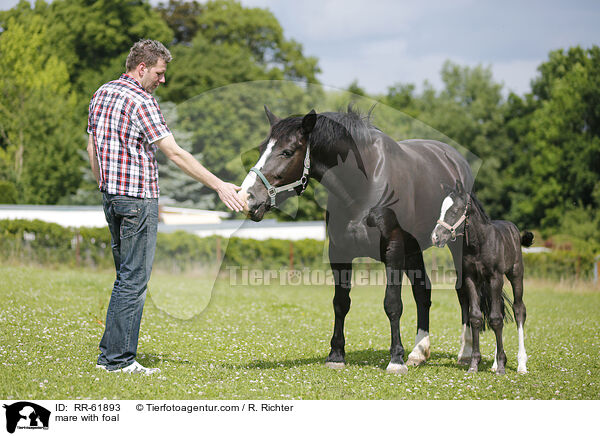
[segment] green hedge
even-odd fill
[[[272,239],[260,241],[233,237],[229,239],[214,236],[202,238],[183,231],[171,233],[158,233],[155,267],[181,271],[221,265],[275,270],[290,267],[290,245],[293,251],[293,266],[298,269],[307,268],[328,269],[323,241],[309,239],[294,241]],[[112,268],[113,263],[110,245],[110,235],[107,228],[91,228],[71,229],[37,220],[0,220],[0,260],[6,261],[47,265],[89,266],[99,268]],[[571,278],[590,279],[593,274],[594,254],[573,251],[557,250],[547,253],[524,253],[526,276],[558,280]],[[434,263],[439,267],[451,268],[452,263],[449,251],[439,250],[425,252],[425,260],[430,265]],[[365,268],[362,264],[356,268]]]
[[[543,278],[548,279],[557,280],[573,278],[587,280],[593,278],[593,273],[594,255],[587,253],[582,254],[572,251],[561,251],[563,250],[544,253],[528,253],[524,254],[525,273],[527,277]]]
[[[0,220],[0,260],[7,261],[47,265],[88,266],[100,268],[112,268],[113,264],[111,249],[110,234],[107,228],[92,228],[70,229],[38,220]],[[270,239],[263,241],[233,237],[229,239],[214,236],[202,238],[183,231],[158,234],[155,262],[156,267],[174,270],[185,270],[223,264],[225,266],[234,265],[265,269],[277,269],[289,267],[290,261],[290,241]],[[307,240],[293,241],[293,264],[294,268],[315,267],[323,267],[323,241]]]

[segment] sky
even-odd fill
[[[302,44],[305,55],[318,57],[322,72],[318,77],[323,84],[337,88],[345,88],[355,80],[370,94],[385,94],[388,88],[399,83],[413,83],[420,90],[425,79],[439,90],[442,86],[440,72],[444,61],[449,60],[460,65],[491,67],[495,81],[504,84],[504,94],[512,91],[522,95],[530,90],[530,82],[537,74],[536,68],[548,58],[548,53],[552,50],[578,45],[585,47],[600,44],[600,2],[596,0],[583,1],[571,0],[486,1],[466,0],[305,0],[300,2],[288,0],[240,0],[245,6],[267,8],[274,14],[282,26],[286,38],[293,39]],[[7,9],[15,5],[19,0],[0,0],[0,9]],[[154,5],[159,0],[151,0]]]

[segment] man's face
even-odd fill
[[[143,75],[141,78],[141,85],[147,92],[152,93],[161,83],[165,83],[165,73],[167,68],[167,64],[163,59],[159,58],[156,64],[150,68],[146,67],[143,68]]]

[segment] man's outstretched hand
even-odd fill
[[[245,204],[243,200],[236,193],[241,190],[241,187],[231,183],[223,182],[217,186],[216,190],[222,202],[231,210],[237,212],[241,212],[244,210]]]

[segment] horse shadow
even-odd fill
[[[288,369],[319,364],[324,364],[328,355],[323,355],[305,358],[295,358],[280,360],[269,360],[261,359],[253,361],[241,366],[244,369],[271,369],[284,368]],[[366,350],[352,351],[346,354],[346,366],[376,366],[384,368],[389,360],[389,351],[385,350],[377,350],[370,349]],[[240,368],[239,364],[234,367]],[[235,365],[228,365],[232,367]]]
[[[143,365],[149,367],[160,367],[161,363],[165,363],[166,362],[178,365],[197,365],[193,360],[183,359],[175,359],[164,354],[140,353],[137,360]]]
[[[346,362],[346,367],[373,367],[385,370],[389,362],[390,357],[389,350],[384,349],[378,350],[372,349],[348,351],[345,356]],[[242,369],[262,369],[260,370],[283,368],[289,369],[318,364],[324,365],[327,357],[326,355],[305,358],[276,360],[267,360],[263,359],[255,360],[247,364],[241,365]],[[456,355],[445,352],[433,352],[428,362],[420,367],[435,366],[440,366],[458,369],[469,369],[461,364],[460,366],[456,361]],[[230,367],[239,369],[240,365],[224,365]],[[447,362],[452,359],[454,362]],[[489,363],[490,368],[493,363]]]
[[[285,368],[290,369],[314,365],[324,365],[327,358],[326,354],[307,358],[295,358],[279,360],[267,360],[263,359],[255,360],[245,364],[231,364],[227,363],[219,366],[228,369],[264,370]],[[385,370],[389,361],[389,351],[384,349],[379,350],[368,349],[364,350],[349,351],[346,355],[346,367],[370,367]],[[432,352],[427,362],[415,369],[431,367],[443,367],[467,372],[469,366],[458,364],[456,360],[456,354],[445,352]],[[168,362],[177,365],[198,365],[194,360],[170,358],[163,354],[146,354],[139,355],[139,360],[143,365],[151,367],[158,366],[162,363]],[[490,371],[494,360],[482,358],[479,368],[481,372]],[[506,369],[516,371],[516,367],[507,364]]]

